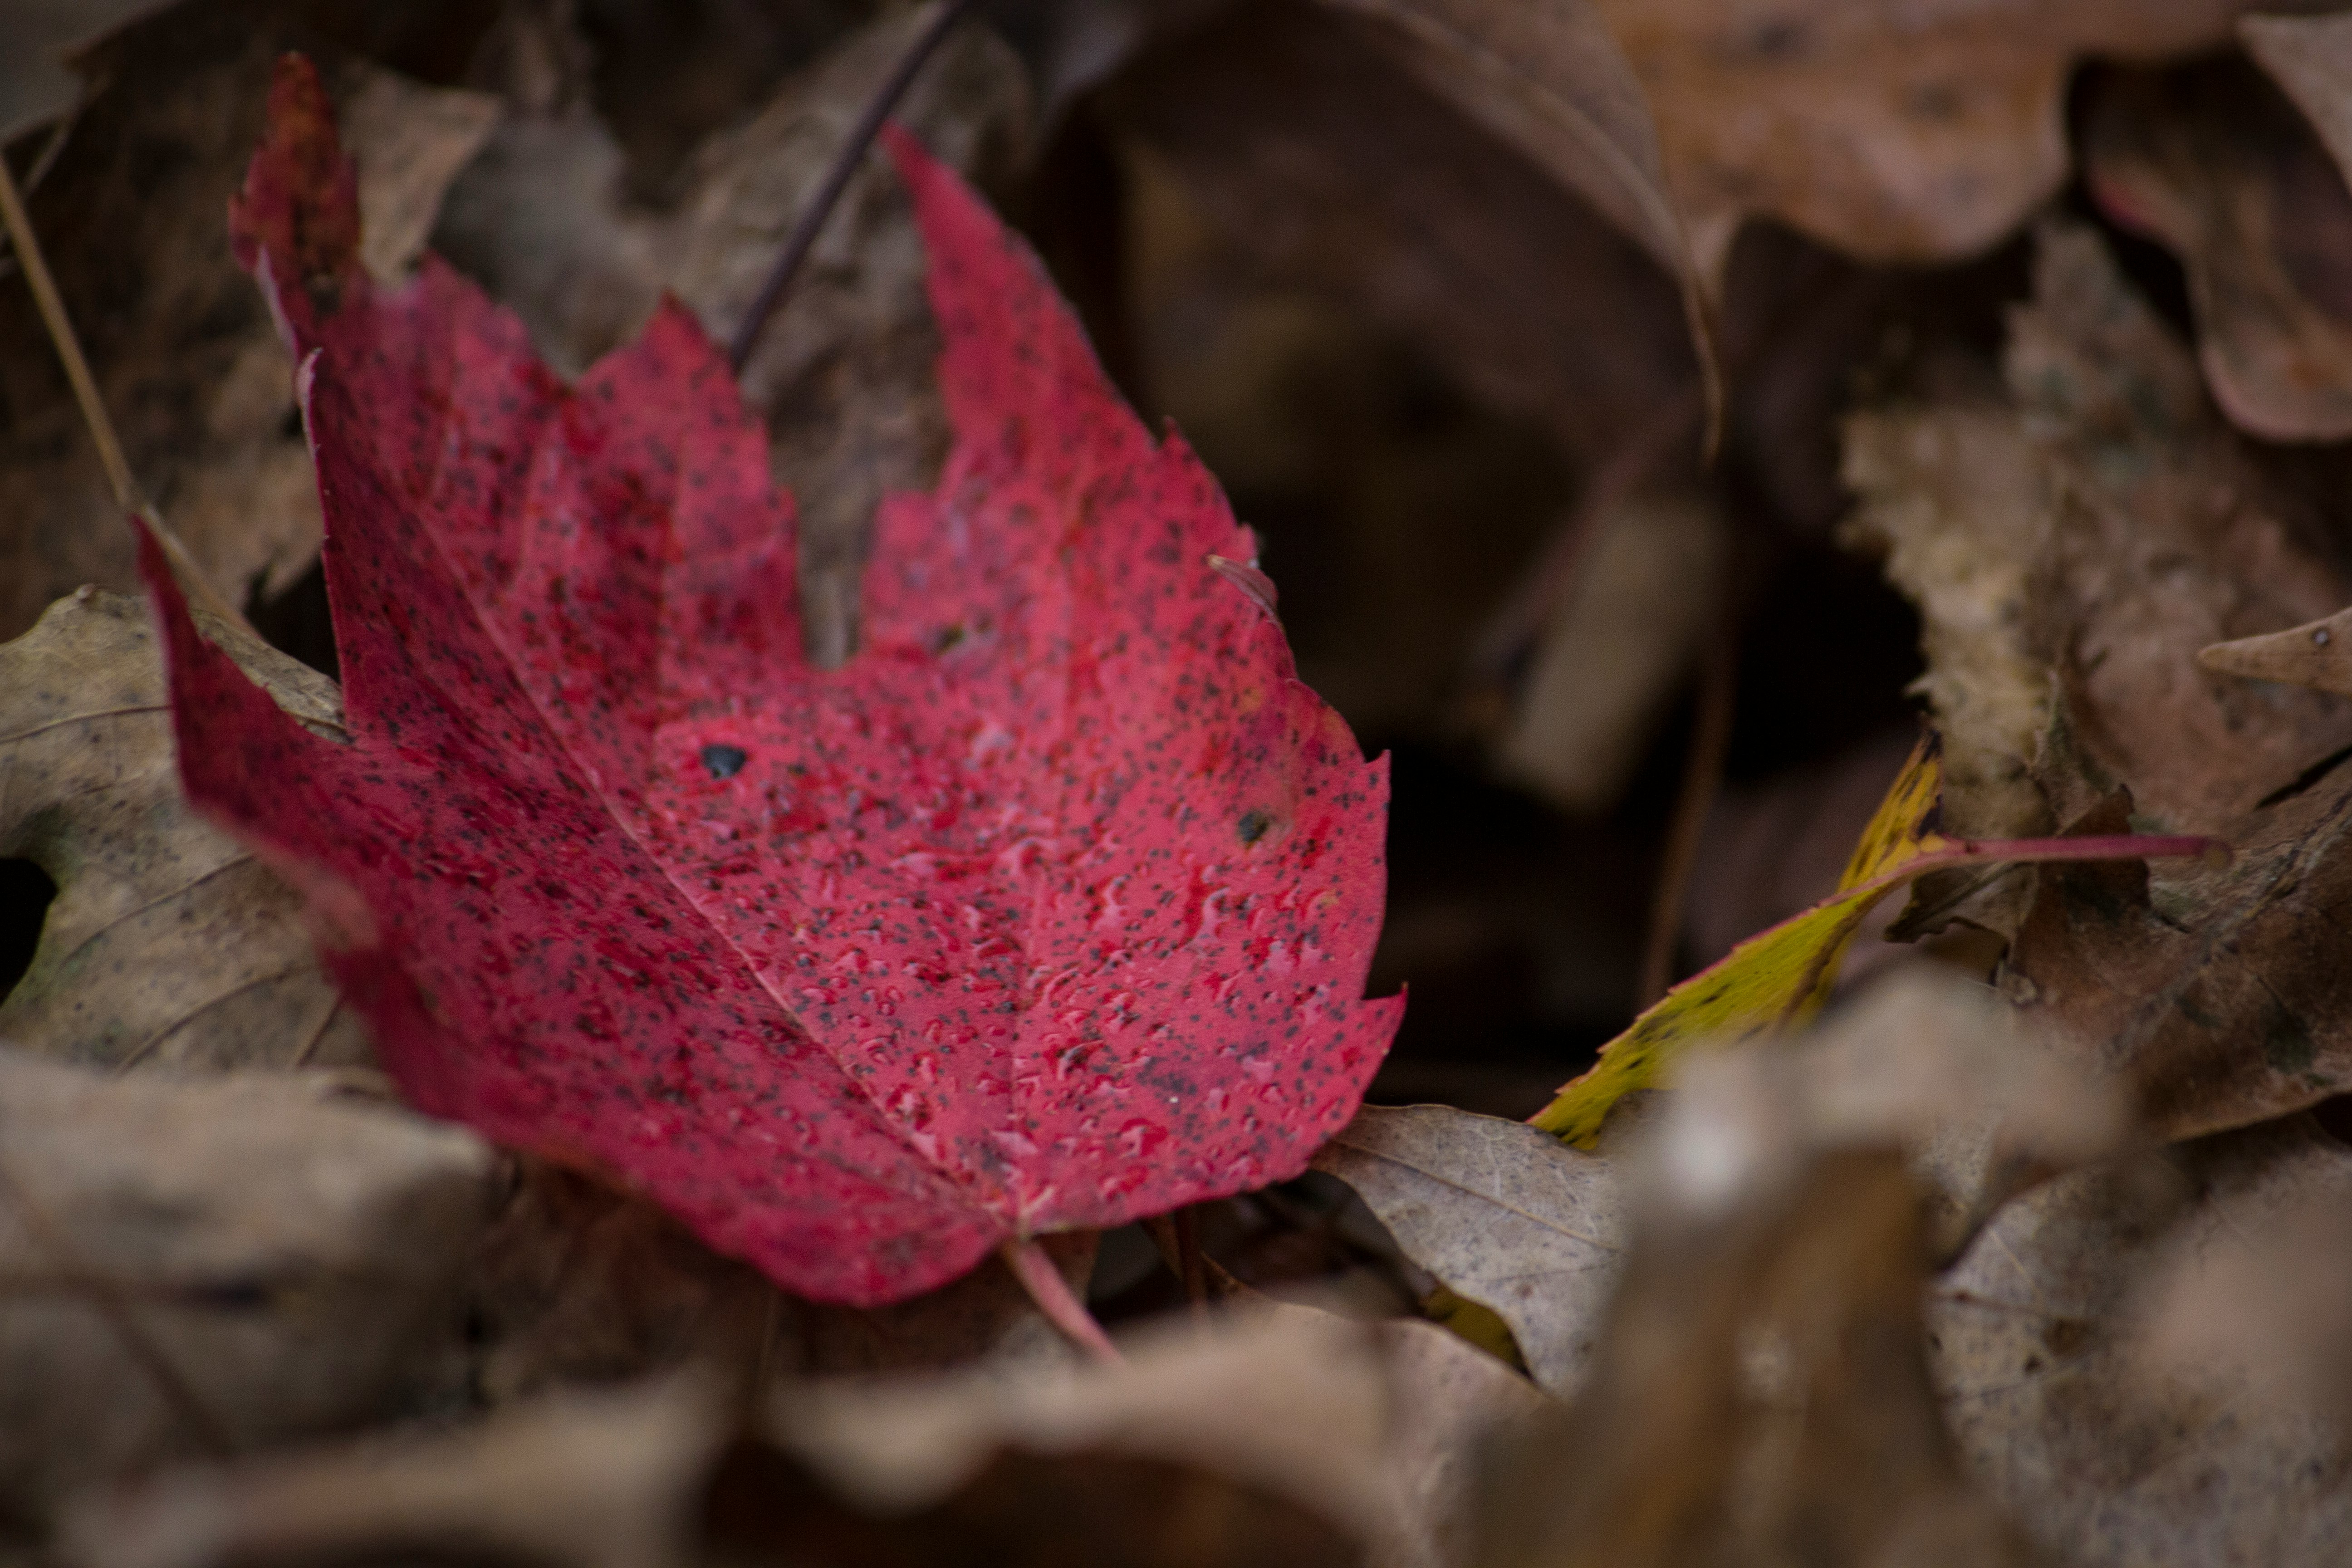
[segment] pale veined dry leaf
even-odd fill
[[[34,860],[58,887],[30,969],[0,1004],[0,1041],[118,1070],[151,1063],[201,1068],[366,1062],[366,1039],[320,968],[296,893],[242,846],[198,816],[182,797],[160,654],[143,605],[114,595],[91,590],[58,602],[31,631],[0,647],[0,854]],[[320,734],[340,736],[341,698],[331,680],[215,622],[209,628],[289,711]]]
[[[1570,1148],[1525,1124],[1431,1104],[1400,1109],[1367,1107],[1316,1156],[1315,1166],[1353,1186],[1410,1258],[1458,1294],[1489,1309],[1506,1323],[1538,1384],[1557,1395],[1571,1394],[1589,1356],[1597,1321],[1618,1274],[1623,1226],[1618,1173],[1610,1161]]]

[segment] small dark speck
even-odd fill
[[[1244,845],[1253,845],[1262,837],[1272,825],[1272,819],[1265,813],[1254,809],[1244,814],[1238,824],[1239,836]]]
[[[700,759],[713,779],[723,780],[732,777],[742,769],[748,761],[748,753],[741,748],[721,743],[706,744],[700,751]]]

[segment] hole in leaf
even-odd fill
[[[5,997],[28,971],[34,958],[47,911],[58,892],[57,885],[39,866],[26,858],[0,859],[0,997]]]
[[[339,679],[339,664],[321,562],[314,562],[307,572],[278,595],[264,596],[257,581],[248,595],[245,613],[257,633],[273,647],[332,679]]]
[[[748,753],[741,748],[721,743],[705,745],[700,752],[701,761],[714,780],[723,780],[730,778],[739,773],[748,762]]]
[[[2338,1095],[2321,1101],[2311,1109],[2311,1115],[2322,1131],[2340,1143],[2352,1145],[2352,1095]]]
[[[1239,837],[1244,845],[1254,845],[1265,834],[1271,825],[1272,819],[1267,814],[1254,809],[1244,814],[1238,825]]]

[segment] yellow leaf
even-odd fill
[[[2204,838],[2070,838],[1978,843],[1937,833],[1941,785],[1940,745],[1931,734],[1917,746],[1858,841],[1836,894],[1808,910],[1745,941],[1715,964],[1675,987],[1601,1050],[1593,1068],[1570,1083],[1530,1123],[1580,1147],[1591,1147],[1610,1110],[1629,1092],[1656,1087],[1673,1058],[1696,1040],[1722,1046],[1803,1021],[1824,1005],[1834,984],[1838,965],[1864,917],[1888,892],[1929,871],[1963,864],[2210,854],[2221,846]]]

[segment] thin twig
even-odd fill
[[[20,199],[28,201],[38,189],[60,155],[79,118],[80,107],[78,103],[74,109],[60,118],[20,183]],[[0,279],[4,279],[16,268],[12,240],[6,233],[0,233]],[[0,162],[5,162],[5,154],[0,154]]]
[[[84,419],[97,446],[100,460],[118,506],[126,513],[139,512],[146,503],[134,480],[32,227],[11,173],[0,158],[0,215]]]
[[[1006,1240],[999,1249],[999,1255],[1048,1321],[1076,1345],[1099,1362],[1123,1365],[1124,1359],[1037,1240]]]
[[[1720,788],[1732,729],[1737,681],[1737,638],[1727,626],[1709,645],[1702,667],[1692,736],[1684,777],[1663,853],[1641,972],[1637,1011],[1645,1010],[1664,995],[1675,981],[1674,962],[1702,832]]]
[[[1192,1209],[1186,1207],[1170,1215],[1152,1216],[1141,1222],[1166,1266],[1182,1285],[1187,1298],[1196,1314],[1205,1310],[1210,1299],[1205,1257],[1200,1246],[1197,1219]]]
[[[950,0],[917,38],[866,107],[837,154],[814,198],[801,215],[730,343],[730,362],[739,375],[747,363],[766,322],[786,293],[828,218],[883,125],[933,53],[976,5],[976,0]]]
[[[5,1166],[0,1166],[0,1193],[16,1211],[23,1226],[37,1246],[47,1253],[63,1274],[87,1286],[93,1309],[105,1320],[131,1357],[148,1373],[167,1405],[209,1451],[223,1458],[234,1452],[235,1445],[225,1424],[215,1415],[161,1346],[148,1333],[116,1286],[85,1262],[44,1209]]]
[[[0,158],[0,217],[95,446],[112,496],[123,513],[142,518],[164,548],[191,598],[227,623],[250,634],[252,629],[245,618],[209,582],[140,489],[131,470],[38,242],[13,175],[5,158]]]

